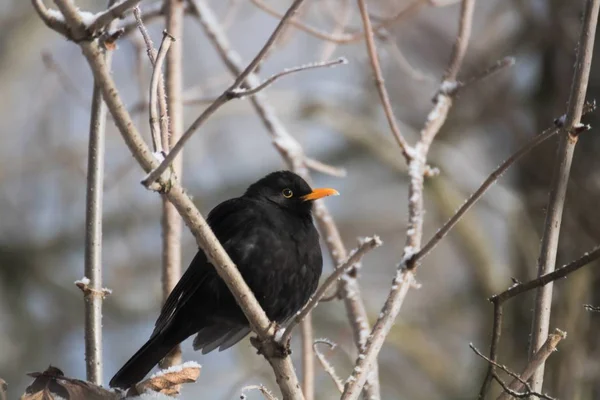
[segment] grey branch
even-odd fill
[[[244,89],[238,88],[230,90],[229,95],[233,98],[241,98],[255,94],[270,85],[275,81],[287,75],[302,71],[313,69],[336,66],[342,64],[347,64],[348,62],[346,58],[341,57],[335,60],[324,62],[317,62],[303,65],[287,69],[272,76],[267,79],[259,85],[250,89]]]
[[[342,380],[340,379],[332,365],[329,362],[323,353],[319,351],[318,346],[320,344],[324,344],[329,346],[330,350],[334,350],[337,345],[333,342],[325,338],[321,338],[314,341],[313,348],[315,354],[321,365],[326,373],[330,376],[339,392],[342,393],[344,388]]]
[[[252,390],[257,390],[263,395],[266,400],[277,400],[277,398],[263,385],[250,385],[242,388],[240,398],[241,400],[245,400],[247,398],[246,397],[245,393]]]
[[[102,13],[98,14],[95,20],[90,24],[89,29],[92,32],[96,32],[102,30],[108,26],[112,22],[116,19],[122,18],[125,12],[137,6],[137,5],[142,0],[123,0],[123,1],[112,6]]]
[[[163,132],[159,124],[158,109],[158,91],[159,83],[162,78],[162,65],[164,61],[171,44],[175,39],[167,31],[163,31],[163,38],[156,57],[151,78],[149,97],[149,109],[151,133],[155,152],[161,153],[168,150],[168,141],[165,143],[164,137],[168,138],[168,126],[166,127],[167,132]]]
[[[167,106],[166,91],[164,81],[164,76],[159,70],[157,77],[158,81],[155,85],[150,84],[150,97],[149,101],[150,105],[149,109],[150,115],[151,136],[155,153],[163,152],[169,148],[164,144],[168,142],[169,130],[168,111]],[[157,71],[156,64],[157,54],[152,41],[143,21],[139,7],[135,7],[133,11],[137,26],[141,34],[145,44],[148,57],[153,68],[153,74],[152,79],[155,79],[154,72]],[[158,105],[160,112],[160,130],[156,126],[157,117],[152,115],[156,110],[156,101],[152,96],[152,92],[153,88],[157,88]],[[162,38],[164,43],[165,37]]]
[[[417,284],[413,273],[418,264],[409,262],[412,256],[420,247],[422,238],[424,209],[423,187],[427,156],[431,144],[437,134],[444,123],[452,103],[452,97],[446,88],[455,84],[458,71],[463,61],[471,30],[473,11],[475,0],[462,0],[459,29],[447,71],[435,99],[435,105],[428,115],[427,120],[421,132],[421,137],[415,147],[409,161],[409,173],[410,177],[409,192],[409,219],[406,244],[403,257],[380,315],[373,328],[366,346],[357,359],[356,366],[346,384],[341,400],[354,400],[358,398],[360,391],[377,359],[380,350],[398,314],[409,289]]]
[[[529,380],[534,374],[537,371],[543,366],[547,358],[555,351],[557,346],[560,341],[566,338],[566,333],[556,328],[555,331],[547,337],[545,341],[536,353],[533,354],[528,364],[518,379],[516,378],[509,384],[509,388],[516,391],[521,390],[524,385],[523,382]],[[504,392],[496,400],[507,400],[511,397],[508,393]],[[539,391],[532,385],[531,391],[534,392]]]
[[[99,385],[103,383],[102,338],[102,302],[106,292],[102,288],[102,220],[104,179],[105,141],[107,108],[103,100],[99,81],[94,80],[91,109],[88,148],[88,157],[86,195],[86,221],[84,274],[89,280],[87,288],[83,288],[85,307],[85,343],[86,377],[89,382]],[[112,52],[105,49],[105,54],[101,55],[109,69],[112,61]]]
[[[596,28],[600,4],[600,0],[586,0],[584,16],[577,51],[574,73],[567,108],[565,123],[561,130],[560,143],[554,168],[540,253],[538,267],[538,277],[554,271],[558,248],[561,223],[571,165],[578,136],[575,130],[579,128],[583,111],[591,66]],[[548,336],[551,311],[553,284],[548,284],[538,289],[535,299],[531,332],[531,340],[529,352],[532,357],[542,345]],[[544,361],[532,378],[532,390],[541,392],[544,376]]]
[[[391,130],[403,155],[408,163],[412,157],[413,150],[406,141],[401,132],[396,120],[389,97],[384,82],[383,76],[380,65],[374,38],[374,31],[370,19],[367,8],[366,0],[358,0],[358,5],[364,29],[366,42],[367,51],[370,60],[376,86],[385,115]]]
[[[530,386],[528,382],[522,378],[516,373],[512,371],[505,366],[494,361],[490,359],[484,355],[470,342],[469,346],[477,355],[485,360],[492,366],[500,369],[506,373],[514,378],[514,380],[520,382],[526,388],[525,392],[520,393],[512,389],[503,381],[500,378],[494,371],[493,378],[501,385],[505,392],[515,397],[519,398],[523,398],[532,396],[537,397],[541,399],[548,400],[556,400],[556,399],[545,394],[539,393],[532,391]]]

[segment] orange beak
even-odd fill
[[[302,201],[309,201],[318,199],[329,196],[336,196],[340,194],[337,190],[329,188],[318,188],[316,189],[315,189],[310,193],[301,197]]]

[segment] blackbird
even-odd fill
[[[270,174],[248,187],[243,196],[222,202],[209,213],[207,222],[237,267],[271,321],[284,324],[302,308],[316,289],[322,270],[322,256],[319,244],[319,235],[313,224],[311,212],[313,201],[322,197],[339,194],[334,189],[313,189],[299,176],[290,171],[279,171]],[[206,354],[218,348],[222,351],[242,340],[251,330],[248,321],[224,282],[207,259],[203,251],[199,250],[186,271],[167,299],[155,324],[155,328],[148,341],[125,364],[110,381],[110,387],[128,388],[142,379],[170,350],[193,334],[197,334],[193,343],[194,349]]]

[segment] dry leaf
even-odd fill
[[[1,377],[0,380],[0,400],[7,400],[7,394],[8,386],[6,382]]]
[[[198,378],[200,374],[201,366],[193,362],[187,362],[183,364],[169,368],[154,375],[148,379],[137,384],[128,392],[128,397],[135,396],[150,391],[158,392],[169,396],[173,396],[179,394],[181,384],[195,382]]]
[[[66,377],[62,371],[56,367],[50,366],[46,371],[27,374],[35,379],[33,383],[26,389],[25,393],[21,396],[21,400],[54,400],[57,396],[64,399],[71,400],[116,400],[120,397],[117,394],[85,381]]]

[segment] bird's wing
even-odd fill
[[[171,324],[177,313],[200,289],[206,291],[207,299],[211,296],[210,289],[215,287],[214,281],[219,278],[214,268],[207,259],[203,251],[199,250],[187,269],[167,299],[156,322],[153,336],[163,331]],[[210,212],[207,218],[207,222],[230,256],[232,244],[236,241],[230,239],[237,236],[247,228],[257,216],[257,212],[248,206],[248,200],[241,198],[234,198],[221,203]],[[245,258],[243,254],[237,254],[242,249],[235,247],[236,259]]]

